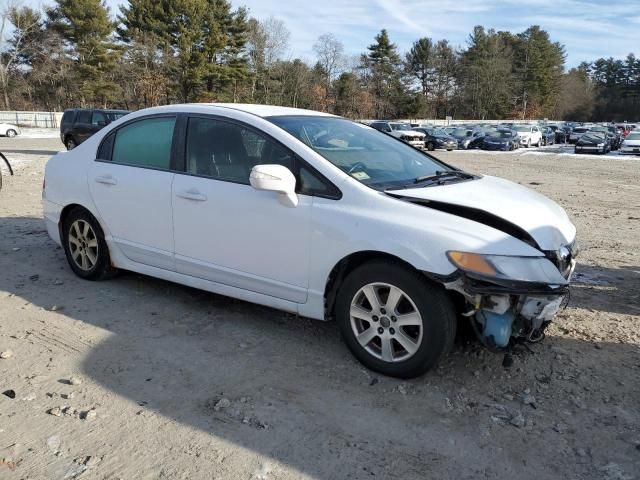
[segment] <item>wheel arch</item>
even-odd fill
[[[58,228],[61,241],[63,238],[63,226],[66,219],[73,210],[77,209],[81,209],[85,211],[94,218],[96,222],[99,226],[104,236],[105,230],[103,225],[99,218],[90,209],[83,205],[79,203],[70,203],[61,210],[59,219],[58,224]]]
[[[420,273],[424,273],[405,260],[395,255],[383,251],[371,250],[365,250],[351,253],[337,262],[331,270],[327,278],[324,294],[325,306],[325,319],[330,320],[334,318],[334,311],[337,292],[347,275],[360,266],[372,260],[386,260],[403,266]],[[429,281],[429,276],[425,274],[425,279]]]

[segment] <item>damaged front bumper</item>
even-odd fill
[[[504,351],[515,341],[537,342],[544,337],[544,331],[569,296],[569,281],[575,267],[575,257],[578,249],[573,244],[564,249],[570,252],[561,251],[559,255],[548,254],[547,258],[552,261],[565,280],[562,284],[554,284],[497,278],[488,279],[484,276],[460,270],[446,279],[441,279],[441,283],[449,290],[457,292],[464,298],[465,304],[461,315],[469,317],[475,332],[484,345],[493,350]]]

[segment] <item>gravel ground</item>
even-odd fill
[[[16,177],[5,177],[0,197],[0,479],[212,479],[349,479],[500,478],[537,479],[631,479],[640,477],[640,166],[639,160],[520,151],[513,154],[435,152],[444,160],[473,172],[504,176],[546,194],[564,206],[578,226],[581,251],[570,306],[561,312],[542,343],[520,351],[511,370],[501,368],[502,357],[486,352],[464,334],[439,368],[416,380],[400,381],[376,375],[356,363],[340,340],[336,325],[299,318],[269,309],[131,273],[100,283],[85,282],[72,275],[62,252],[48,239],[41,218],[40,194],[45,160],[62,145],[55,139],[0,139],[0,148],[16,165]]]

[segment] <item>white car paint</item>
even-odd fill
[[[534,145],[539,146],[542,142],[542,134],[538,126],[534,125],[517,125],[516,130],[519,138],[520,144],[525,146],[530,145]],[[517,130],[523,127],[529,128],[526,132]]]
[[[544,196],[532,190],[510,181],[492,176],[485,176],[473,182],[463,182],[446,185],[436,188],[425,188],[391,192],[416,198],[444,202],[456,205],[461,205],[489,212],[520,226],[530,234],[543,250],[554,250],[558,244],[570,243],[576,237],[576,229],[569,219],[565,211],[556,203]],[[528,206],[535,204],[537,208],[529,210]],[[503,200],[509,198],[508,203]]]
[[[619,152],[621,154],[631,154],[640,155],[640,133],[631,132],[624,140],[621,145]]]
[[[7,123],[0,123],[0,136],[8,136],[8,132],[11,131],[15,132],[16,135],[20,135],[21,132],[19,128],[15,125]]]
[[[62,210],[69,205],[82,205],[94,215],[102,227],[114,266],[319,319],[325,318],[325,290],[331,270],[343,259],[353,253],[374,251],[394,256],[422,271],[448,276],[456,270],[445,254],[450,250],[529,257],[543,257],[541,251],[499,230],[475,221],[401,200],[365,185],[333,165],[309,147],[263,117],[273,115],[327,115],[320,113],[277,107],[229,104],[159,106],[134,113],[109,125],[72,151],[59,153],[51,158],[46,166],[43,205],[46,226],[51,237],[60,244],[59,224]],[[142,116],[169,113],[214,114],[249,124],[282,143],[312,166],[341,190],[340,200],[299,195],[297,207],[283,204],[277,192],[261,191],[249,186],[178,173],[162,172],[95,161],[97,147],[107,134],[121,125]],[[544,249],[558,250],[573,239],[575,229],[559,206],[542,196],[505,181],[486,177],[453,185],[401,191],[412,196],[463,201],[505,217],[544,242]]]
[[[410,125],[399,122],[377,121],[372,123],[378,124],[380,130],[417,148],[424,148],[426,135],[422,132],[414,130]],[[397,128],[402,125],[405,129]]]

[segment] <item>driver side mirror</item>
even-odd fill
[[[296,179],[292,172],[285,166],[274,164],[267,164],[265,165],[257,165],[252,168],[250,175],[250,183],[253,188],[257,190],[271,191],[279,193],[280,199],[283,204],[290,207],[296,207],[298,204],[298,197],[295,191],[296,185]]]

